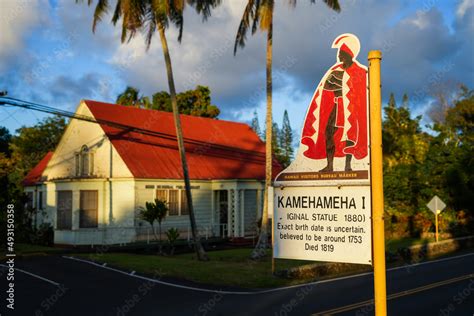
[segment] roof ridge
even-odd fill
[[[165,113],[168,115],[173,115],[173,113],[171,112],[160,110],[152,109],[138,108],[131,106],[126,106],[115,103],[112,103],[101,101],[86,99],[81,100],[86,103],[91,102],[101,104],[105,104],[113,106],[121,107],[125,107],[128,109],[138,110],[151,111],[156,111],[161,113]],[[198,119],[211,120],[214,122],[223,122],[227,123],[234,124],[244,125],[250,128],[250,127],[247,123],[215,118],[206,117],[180,113],[179,115],[181,116],[188,117],[194,119]]]

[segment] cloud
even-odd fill
[[[457,11],[456,9],[456,14],[459,18],[463,18],[467,11],[472,8],[474,7],[474,0],[462,0],[458,6]]]
[[[89,73],[77,78],[73,78],[70,76],[66,76],[62,75],[54,79],[48,88],[52,99],[59,103],[66,102],[73,100],[87,99],[96,97],[98,88],[101,80],[100,76],[94,73]]]
[[[1,32],[0,41],[0,71],[4,71],[11,59],[16,57],[19,52],[25,47],[25,42],[32,29],[42,23],[47,24],[48,16],[43,8],[48,6],[46,1],[32,0],[14,1],[8,0],[3,2],[2,0],[0,18],[0,28]]]
[[[311,4],[307,1],[300,1],[294,9],[285,2],[276,2],[273,45],[273,75],[275,120],[280,121],[284,109],[288,109],[295,129],[299,129],[298,122],[304,115],[314,89],[327,69],[336,62],[336,51],[329,46],[340,33],[352,32],[360,38],[362,47],[358,60],[367,65],[366,55],[370,49],[381,49],[383,53],[382,68],[383,93],[386,100],[391,91],[399,97],[405,92],[412,96],[413,107],[423,108],[429,103],[433,82],[450,81],[465,82],[469,87],[474,87],[473,66],[474,7],[471,1],[462,1],[449,7],[455,12],[448,26],[445,10],[434,5],[424,7],[419,3],[406,10],[402,2],[369,0],[365,1],[348,0],[342,3],[342,11],[338,14],[331,10],[321,1]],[[148,95],[168,88],[165,66],[158,33],[147,52],[143,37],[139,34],[127,44],[120,44],[120,27],[111,25],[110,16],[103,19],[93,35],[91,28],[94,7],[63,0],[52,8],[46,5],[45,18],[39,17],[34,8],[38,8],[38,2],[32,2],[21,14],[19,27],[6,29],[11,33],[8,38],[16,56],[13,62],[4,49],[0,48],[0,65],[11,78],[0,79],[0,83],[15,87],[18,94],[71,108],[82,98],[95,97],[105,101],[114,101],[117,94],[128,85],[135,86]],[[212,92],[213,102],[221,108],[221,118],[248,121],[257,108],[262,122],[265,109],[265,34],[259,31],[254,35],[248,34],[245,48],[233,55],[233,47],[236,31],[245,6],[245,1],[223,1],[205,24],[190,6],[185,10],[183,42],[177,43],[177,31],[172,27],[166,31],[170,49],[177,91],[189,90],[198,84],[210,86]],[[40,73],[36,80],[28,82],[28,74]],[[48,26],[41,29],[35,28],[44,18]],[[28,29],[36,40],[26,42]],[[63,54],[48,62],[64,46]]]

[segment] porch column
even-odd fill
[[[232,190],[233,194],[232,198],[233,200],[233,211],[232,215],[233,221],[233,237],[239,237],[240,227],[240,205],[239,200],[240,194],[240,190],[234,189],[236,190]]]
[[[215,233],[214,229],[215,219],[216,214],[215,213],[215,192],[211,187],[211,232],[213,236]],[[219,229],[218,230],[219,232]]]
[[[243,237],[245,236],[245,190],[243,189],[241,190],[240,191],[240,220],[241,218],[240,227],[240,236]]]
[[[231,237],[233,234],[233,219],[234,213],[233,190],[228,189],[227,192],[227,206],[228,210],[227,215],[227,233],[228,237]]]

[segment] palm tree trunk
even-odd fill
[[[155,238],[155,241],[159,242],[158,241],[158,237],[156,233],[156,230],[153,224],[151,224],[153,234]]]
[[[185,189],[188,205],[189,214],[194,245],[194,246],[198,260],[205,261],[209,260],[209,259],[197,235],[197,230],[195,216],[193,207],[190,182],[186,157],[185,152],[182,130],[176,97],[176,93],[173,76],[171,61],[163,24],[158,21],[158,29],[162,46],[167,72],[170,95],[177,138],[179,152],[181,160],[185,185]]]
[[[264,204],[262,218],[261,229],[258,241],[251,257],[253,259],[258,259],[265,256],[268,240],[268,189],[272,184],[272,131],[273,127],[272,114],[272,35],[273,21],[271,20],[267,34],[266,68],[266,94],[267,98],[266,121],[266,167]]]

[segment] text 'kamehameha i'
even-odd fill
[[[298,208],[331,209],[357,209],[356,200],[354,197],[340,196],[278,196],[278,208]],[[363,195],[361,198],[361,205],[362,209],[365,209],[365,198]]]

